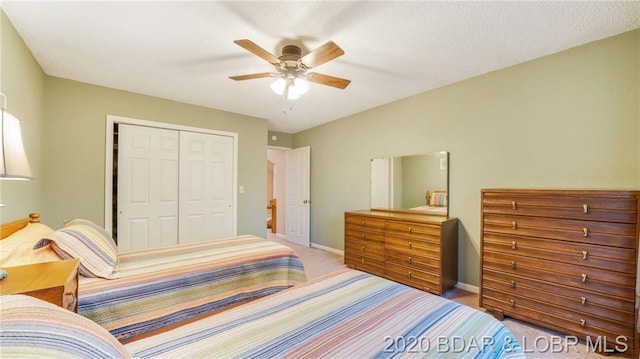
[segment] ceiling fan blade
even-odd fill
[[[280,61],[278,58],[259,46],[250,40],[246,39],[242,39],[240,40],[236,40],[233,42],[242,47],[248,51],[256,55],[270,63],[276,65],[280,63]]]
[[[302,63],[309,68],[314,68],[323,64],[344,54],[344,51],[336,44],[331,40],[320,47],[312,51],[301,58]]]
[[[266,72],[264,73],[259,73],[242,75],[234,76],[229,77],[229,78],[237,81],[255,79],[269,77],[273,77],[277,75],[278,74]]]
[[[313,82],[342,89],[346,88],[350,84],[350,80],[340,78],[322,74],[316,73],[307,73],[307,80]]]

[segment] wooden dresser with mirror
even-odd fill
[[[499,319],[508,316],[601,345],[606,340],[606,349],[637,353],[639,340],[637,331],[638,315],[635,309],[639,222],[638,217],[639,191],[593,190],[559,190],[483,189],[481,205],[481,278],[480,306],[493,312]]]
[[[448,217],[449,175],[448,166],[449,154],[445,151],[371,159],[371,210],[345,212],[345,264],[350,267],[367,272],[439,295],[445,292],[457,283],[458,259],[457,219]]]

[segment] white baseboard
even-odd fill
[[[475,286],[460,282],[455,283],[455,287],[463,290],[475,293],[479,293],[479,287]]]
[[[314,248],[320,249],[325,251],[337,254],[344,256],[344,251],[339,250],[329,247],[313,243],[311,243],[311,247]]]
[[[285,240],[286,240],[286,236],[283,234],[279,233],[275,233],[275,236],[280,239]]]

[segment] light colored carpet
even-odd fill
[[[590,359],[602,359],[606,357],[594,352],[582,342],[574,344],[570,337],[567,341],[562,334],[544,329],[512,318],[507,318],[502,322],[514,335],[523,347],[527,358],[534,359],[545,358]],[[305,247],[290,243],[283,239],[270,235],[269,238],[289,246],[295,250],[302,260],[309,280],[345,267],[343,256],[315,248]],[[479,305],[478,294],[455,288],[442,295],[447,298],[479,310],[484,311]],[[632,356],[621,353],[607,353],[609,358],[632,358]],[[609,343],[615,342],[615,338],[607,338]]]

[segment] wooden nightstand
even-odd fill
[[[53,262],[38,263],[34,264],[2,268],[7,272],[8,277],[0,281],[0,295],[11,294],[23,294],[38,298],[57,305],[77,313],[78,275],[78,271],[79,259],[72,259]]]

